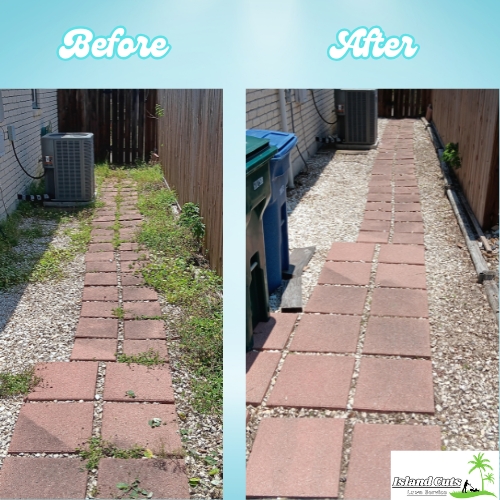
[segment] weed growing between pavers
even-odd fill
[[[116,486],[118,490],[121,490],[122,494],[116,498],[122,499],[125,498],[137,499],[135,498],[152,498],[154,492],[148,492],[147,490],[140,487],[140,481],[137,477],[131,484],[125,483],[117,483]],[[126,498],[125,495],[130,495]]]
[[[78,448],[74,451],[84,460],[87,460],[86,467],[89,470],[97,468],[101,459],[107,457],[123,459],[137,459],[145,457],[146,448],[136,445],[127,449],[119,448],[111,442],[103,440],[101,437],[92,437],[88,439],[84,448]]]
[[[139,353],[133,355],[119,354],[117,356],[117,362],[122,363],[126,363],[127,365],[134,364],[139,364],[147,366],[152,366],[161,365],[167,362],[160,356],[160,353],[152,348],[151,347],[148,351]]]
[[[207,414],[211,413],[220,415],[222,411],[222,280],[208,265],[204,257],[199,254],[201,236],[204,228],[195,205],[188,205],[185,216],[176,217],[172,209],[176,202],[176,194],[172,191],[165,188],[161,168],[157,165],[130,170],[130,176],[137,182],[138,196],[138,208],[146,218],[139,232],[138,241],[151,250],[157,258],[147,265],[142,272],[146,283],[164,295],[169,303],[181,307],[182,315],[174,325],[180,336],[180,345],[185,363],[193,374],[192,387],[194,398],[193,404],[197,411]]]
[[[34,367],[30,367],[18,374],[14,374],[7,372],[0,373],[0,398],[4,398],[27,394],[42,381],[42,378],[35,375]]]

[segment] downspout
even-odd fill
[[[288,132],[288,128],[287,117],[286,107],[285,90],[283,89],[279,89],[279,99],[281,119],[281,128],[283,132]],[[292,170],[291,166],[288,171],[288,185],[290,188],[294,188],[293,168]]]

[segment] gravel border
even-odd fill
[[[476,274],[451,207],[444,193],[444,183],[435,150],[421,121],[416,119],[414,126],[415,163],[425,227],[426,269],[436,414],[432,415],[413,413],[371,413],[348,410],[342,411],[277,408],[267,408],[266,402],[282,366],[295,332],[290,337],[263,403],[259,407],[248,406],[249,420],[247,427],[247,459],[261,419],[273,417],[287,417],[346,418],[339,498],[343,498],[353,428],[355,423],[388,423],[414,425],[440,425],[443,450],[498,450],[498,327],[481,285],[477,283]],[[306,304],[325,261],[326,254],[333,241],[355,241],[365,208],[368,181],[376,152],[369,152],[366,164],[355,155],[348,161],[340,162],[338,154],[319,154],[312,159],[310,171],[301,177],[298,190],[290,191],[289,224],[290,248],[315,245],[318,249],[303,276],[303,299]],[[280,289],[272,297],[272,310],[279,310]],[[379,119],[380,135],[388,120]],[[349,185],[356,187],[347,193],[341,188]],[[360,341],[363,342],[364,326],[362,321]],[[363,166],[358,168],[348,169],[351,164]],[[356,382],[354,374],[350,397]]]

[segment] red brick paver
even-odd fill
[[[4,459],[0,477],[0,498],[12,499],[16,498],[29,499],[82,499],[86,497],[87,470],[83,467],[80,458],[21,457],[10,456]]]
[[[123,307],[125,315],[125,319],[132,319],[144,317],[157,317],[162,315],[160,306],[158,302],[124,302]]]
[[[281,353],[262,351],[264,352],[251,352],[246,355],[246,398],[247,404],[251,404],[260,405],[269,387],[273,375],[281,357]]]
[[[348,357],[317,355],[291,354],[286,358],[275,385],[267,402],[268,406],[299,407],[335,409],[345,409],[354,367],[354,358]]]
[[[351,262],[329,262],[327,261],[324,266],[318,279],[318,283],[323,284],[359,285],[368,285],[369,283],[371,270],[371,263]]]
[[[165,339],[165,330],[163,321],[159,320],[136,320],[134,321],[126,321],[124,324],[124,338],[127,339]]]
[[[100,361],[115,361],[116,357],[115,355],[117,351],[117,339],[99,338],[76,338],[74,344],[70,360],[75,361],[87,361],[91,360]]]
[[[367,290],[366,288],[329,286],[317,286],[307,304],[305,312],[331,313],[361,315],[363,311]]]
[[[150,401],[154,402],[173,403],[174,401],[170,372],[168,366],[158,366],[150,368],[142,365],[128,365],[123,363],[107,364],[103,398],[105,401],[132,402]],[[133,391],[136,397],[131,397],[127,395],[127,391]]]
[[[81,317],[106,318],[113,318],[117,316],[113,311],[119,308],[118,302],[82,302]]]
[[[426,274],[424,266],[414,265],[388,264],[379,264],[377,270],[376,279],[375,283],[380,286],[394,288],[399,287],[425,289],[426,287]]]
[[[379,263],[406,264],[425,265],[424,253],[424,249],[419,247],[399,245],[382,245],[379,256]]]
[[[118,301],[118,292],[117,288],[112,287],[108,286],[89,286],[84,288],[82,299],[84,301]]]
[[[94,273],[89,273],[85,275],[85,283],[84,281],[85,286],[117,286],[118,281],[117,280],[117,272],[106,272],[104,273],[98,272]]]
[[[293,328],[298,316],[297,314],[284,313],[280,314],[272,313],[269,321],[259,323],[254,330],[254,349],[271,349],[278,350],[284,348]]]
[[[31,401],[70,400],[94,400],[98,364],[87,362],[77,363],[53,362],[36,364],[35,375],[42,378],[41,382],[28,394],[27,399]]]
[[[158,300],[158,295],[156,291],[146,287],[141,287],[123,286],[122,290],[123,296],[123,301],[151,301]]]
[[[301,318],[290,347],[290,351],[318,352],[355,353],[358,341],[361,320],[361,316],[322,315],[324,314],[306,314]]]
[[[247,466],[247,496],[251,498],[272,497],[328,498],[337,497],[338,493],[344,425],[344,419],[283,418],[283,419],[266,418],[261,421]]]
[[[428,307],[427,294],[425,290],[402,289],[380,288],[374,290],[373,294],[373,298],[371,306],[371,314],[379,316],[421,317],[428,317]]]
[[[123,353],[127,355],[136,355],[140,353],[144,353],[151,350],[159,355],[162,360],[167,361],[168,359],[168,353],[166,341],[164,340],[154,339],[156,340],[124,340],[123,345]]]
[[[104,440],[110,441],[120,448],[130,448],[136,445],[146,447],[156,454],[179,452],[182,448],[177,421],[177,415],[173,404],[140,404],[118,403],[106,403],[103,408],[102,435]],[[158,417],[162,423],[157,427],[151,427],[147,422]]]
[[[117,338],[118,334],[118,319],[104,319],[84,318],[80,318],[75,335],[75,337],[88,338]]]
[[[362,262],[370,262],[372,261],[375,249],[375,245],[366,243],[333,243],[327,256],[327,260],[339,261]]]
[[[89,402],[79,403],[52,403],[30,403],[22,405],[9,448],[9,453],[39,453],[43,452],[50,453],[67,453],[74,452],[76,448],[90,438],[92,433],[93,403]]]
[[[344,498],[356,500],[363,499],[389,499],[391,495],[391,484],[390,469],[391,451],[432,451],[441,449],[440,429],[436,426],[421,426],[374,424],[355,424],[354,429]]]
[[[365,411],[394,412],[398,411],[405,412],[413,412],[434,413],[434,396],[432,380],[432,366],[430,361],[422,360],[373,358],[362,358],[354,401],[354,409]]]

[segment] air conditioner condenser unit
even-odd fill
[[[93,201],[95,192],[93,133],[51,133],[42,137],[42,156],[45,173],[47,194],[52,201],[46,204],[59,204],[64,205],[88,203]]]
[[[340,89],[335,91],[335,106],[337,117],[337,133],[340,140],[339,149],[370,149],[376,147],[378,140],[378,105],[377,90],[354,90]]]

